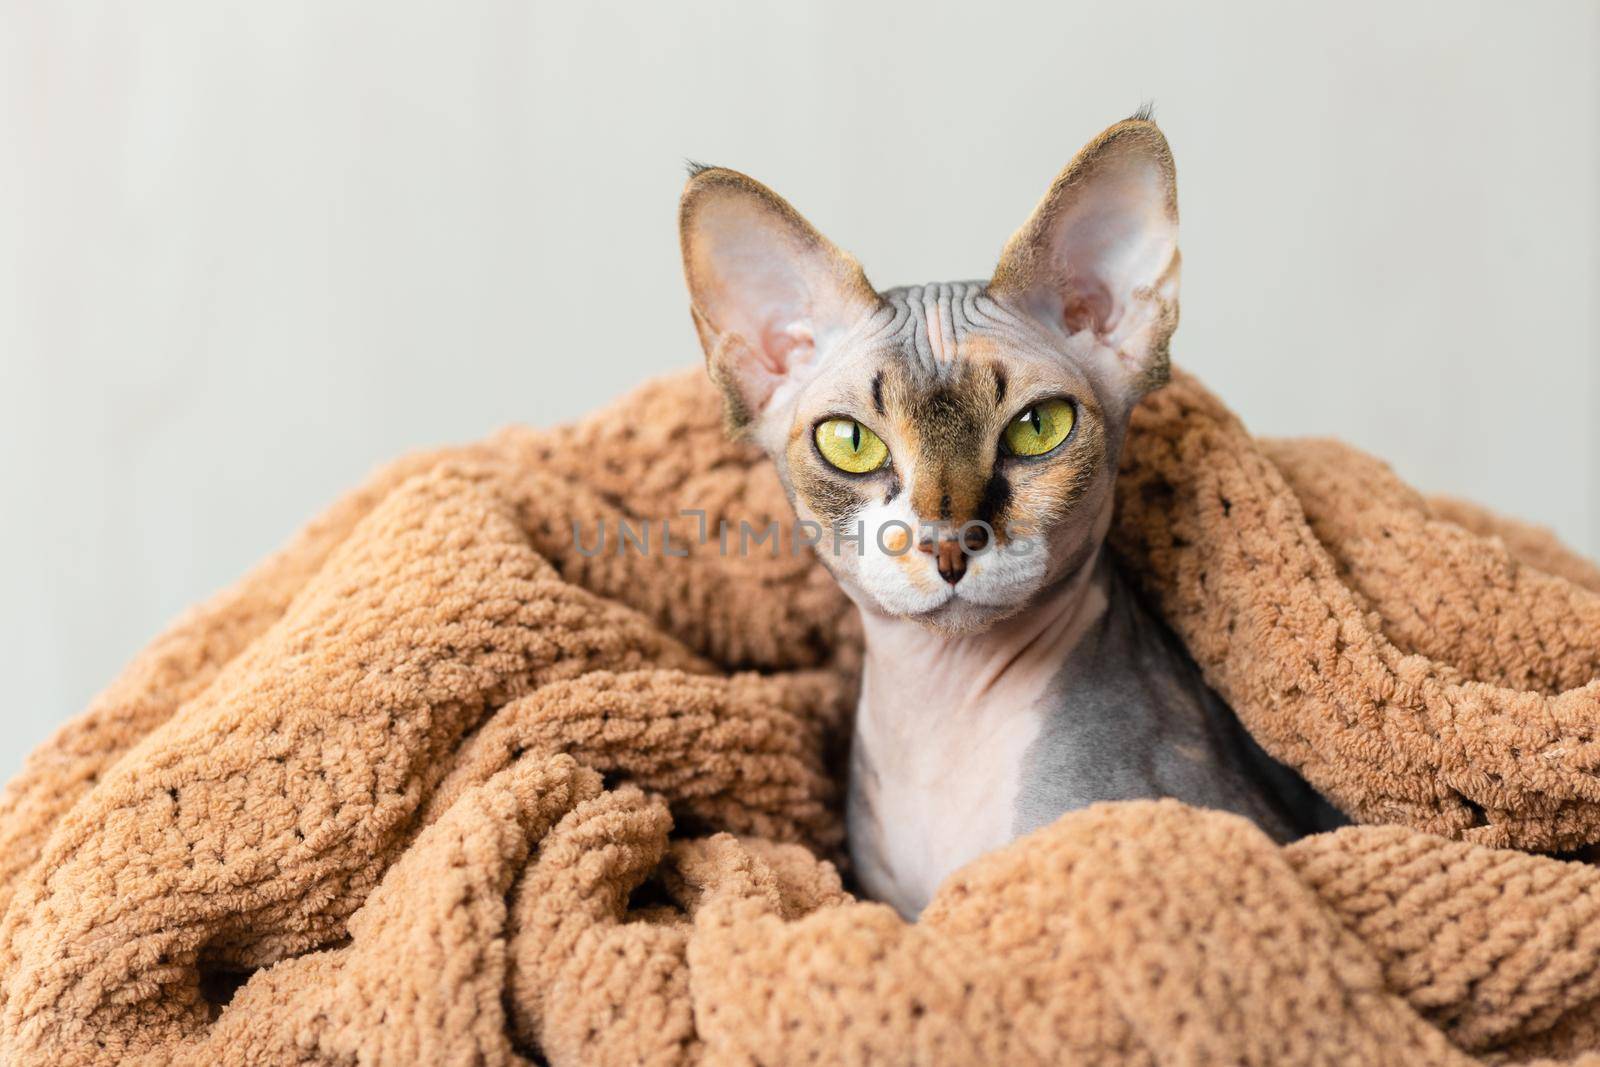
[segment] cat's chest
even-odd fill
[[[892,904],[905,915],[918,913],[947,875],[976,858],[1013,840],[1026,753],[1041,734],[1041,692],[1027,693],[1008,687],[977,703],[960,703],[934,686],[919,687],[907,685],[891,703],[865,694],[859,708],[851,762],[849,829],[852,856],[863,886],[871,896]]]

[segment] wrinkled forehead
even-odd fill
[[[1064,392],[1078,394],[1083,401],[1095,404],[1093,382],[1073,357],[1071,341],[1062,334],[1053,335],[1028,315],[995,299],[981,282],[955,282],[903,287],[883,292],[880,307],[830,344],[806,400],[805,408],[831,407],[860,413],[883,412],[886,406],[911,407],[919,397],[957,395],[974,407],[1006,408]]]

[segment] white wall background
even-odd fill
[[[1210,381],[1258,431],[1338,435],[1386,456],[1418,486],[1468,495],[1552,526],[1594,555],[1600,547],[1600,5],[1588,2],[1067,3],[574,3],[570,2],[147,4],[36,3],[8,7],[0,37],[0,527],[0,778],[181,608],[229,581],[379,461],[408,448],[475,437],[504,422],[565,420],[652,373],[698,359],[681,293],[674,215],[684,156],[736,166],[773,184],[862,262],[879,285],[982,275],[1055,172],[1092,133],[1152,98],[1179,160],[1186,279],[1176,357]]]

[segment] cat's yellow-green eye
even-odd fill
[[[1073,427],[1075,415],[1072,403],[1061,397],[1038,402],[1022,412],[1008,424],[1003,433],[1003,440],[1006,451],[1019,457],[1036,457],[1049,452],[1066,439]]]
[[[877,470],[888,460],[888,447],[872,430],[852,419],[835,418],[826,420],[818,425],[815,432],[815,440],[819,451],[830,464],[849,473],[861,474]]]

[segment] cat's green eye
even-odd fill
[[[1071,432],[1075,419],[1075,412],[1071,402],[1063,398],[1054,398],[1037,403],[1022,412],[1004,429],[1003,440],[1006,451],[1019,457],[1032,457],[1044,455],[1060,444]]]
[[[888,459],[888,447],[872,430],[854,420],[845,418],[833,418],[820,423],[815,430],[815,439],[818,450],[829,463],[843,471],[856,474],[867,473],[881,468]]]

